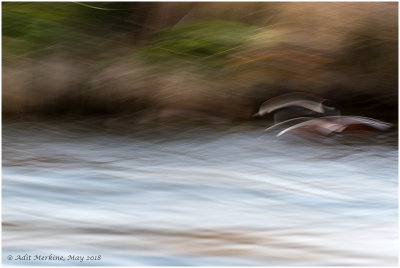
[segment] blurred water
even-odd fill
[[[110,128],[84,123],[54,123],[12,122],[3,125],[3,264],[14,265],[287,265],[397,265],[397,159],[396,134],[383,136],[378,139],[331,139],[317,142],[291,138],[278,139],[263,131],[264,127],[255,125],[172,128],[159,127],[145,128],[132,127]],[[71,254],[101,256],[100,261],[19,261],[6,259],[9,254],[13,256],[27,254],[58,255],[67,256]]]

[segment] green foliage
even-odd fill
[[[53,52],[65,52],[71,56],[76,55],[82,58],[94,61],[107,61],[109,57],[114,57],[112,51],[118,51],[119,46],[126,47],[133,41],[141,38],[136,35],[142,31],[146,20],[146,12],[152,8],[145,3],[91,2],[76,3],[70,2],[7,2],[2,4],[3,16],[3,48],[5,59],[9,56],[26,57],[34,57]],[[245,24],[227,21],[201,21],[165,28],[153,33],[148,44],[140,51],[147,59],[164,66],[170,66],[170,62],[182,66],[188,64],[195,64],[202,65],[207,68],[211,66],[222,66],[225,59],[243,45],[248,37],[256,31],[256,27]]]
[[[129,8],[132,4],[116,3],[92,3],[96,8],[89,7],[70,2],[55,2],[51,3],[41,2],[29,2],[25,3],[19,2],[10,2],[2,4],[3,18],[3,48],[6,54],[25,54],[29,55],[41,53],[45,53],[56,50],[66,50],[70,53],[82,51],[92,52],[96,50],[105,49],[101,45],[107,43],[107,36],[123,31],[129,30],[130,23],[127,19],[135,10]]]
[[[190,23],[166,28],[159,31],[155,32],[151,38],[150,44],[145,49],[145,53],[153,60],[161,62],[180,61],[185,61],[191,63],[200,63],[210,65],[220,64],[230,55],[241,47],[251,35],[255,33],[256,28],[252,26],[235,22],[223,21],[202,21],[200,22]]]

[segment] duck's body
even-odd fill
[[[355,116],[326,116],[328,117],[317,118],[311,119],[307,121],[296,124],[281,131],[276,136],[281,136],[288,133],[311,133],[326,136],[339,133],[348,132],[371,131],[386,131],[390,129],[392,125],[375,119],[365,117]]]

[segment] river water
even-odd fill
[[[295,137],[277,138],[270,133],[266,133],[262,124],[170,126],[133,127],[128,125],[111,127],[83,120],[72,122],[3,122],[2,204],[3,234],[3,265],[139,265],[143,266],[164,265],[174,266],[245,265],[289,265],[397,265],[397,188],[398,168],[397,133],[392,133],[375,136],[327,138],[318,140]],[[70,259],[84,256],[86,260]],[[42,260],[46,256],[57,260]]]

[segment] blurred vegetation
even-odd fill
[[[265,99],[288,91],[309,91],[335,100],[350,112],[397,121],[397,3],[212,3],[76,2],[3,2],[3,112],[11,115],[75,113],[127,113],[136,112],[153,113],[155,119],[167,109],[190,110],[222,117],[248,119]]]
[[[29,2],[25,3],[17,2],[3,2],[3,41],[5,56],[17,55],[22,56],[36,57],[45,54],[59,52],[63,50],[70,54],[91,54],[93,57],[97,53],[103,50],[109,50],[120,42],[128,42],[134,39],[138,28],[131,19],[138,19],[135,10],[141,10],[140,3],[131,3],[103,2],[95,3],[95,8],[90,6],[83,6],[77,3],[68,2],[60,3],[55,2],[41,3]],[[118,35],[125,35],[129,33],[132,38],[122,38]]]
[[[240,49],[252,35],[256,32],[257,28],[253,26],[245,24],[227,21],[212,20],[208,21],[195,22],[166,28],[155,32],[151,36],[149,44],[145,48],[145,53],[153,60],[164,63],[177,60],[183,60],[188,63],[212,66],[218,65],[223,67],[226,63],[227,57]]]

